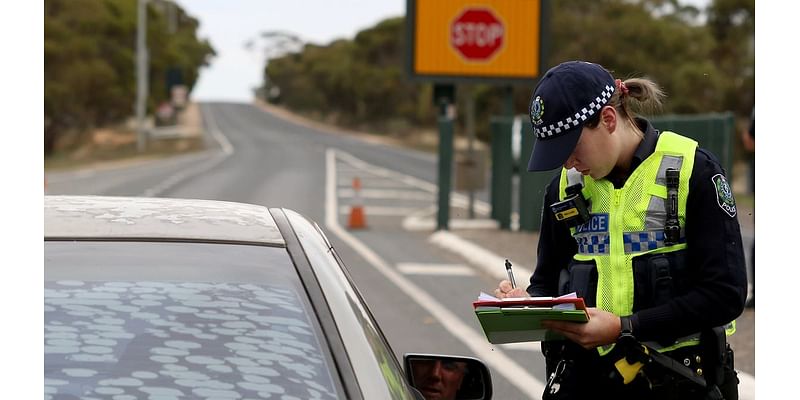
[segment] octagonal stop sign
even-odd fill
[[[450,44],[465,60],[480,62],[489,60],[500,51],[503,45],[505,29],[502,21],[489,8],[469,7],[453,20],[450,27]]]

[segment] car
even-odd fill
[[[491,376],[483,361],[469,357],[410,353],[404,356],[404,366],[399,362],[337,252],[317,224],[291,209],[211,200],[93,196],[44,196],[44,333],[45,399],[229,398],[336,399],[445,399],[445,378],[424,373],[464,372],[458,379],[458,398],[487,399],[492,395]]]

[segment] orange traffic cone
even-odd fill
[[[352,184],[354,192],[353,203],[351,206],[348,222],[348,229],[362,229],[366,228],[365,217],[360,193],[361,185],[359,177],[355,177]]]

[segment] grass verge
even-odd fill
[[[180,154],[201,151],[206,149],[202,137],[187,137],[189,138],[166,139],[155,141],[150,141],[144,151],[138,152],[136,141],[125,141],[118,143],[101,145],[89,144],[83,146],[76,150],[58,152],[44,159],[44,166],[45,172],[52,172],[79,169],[102,164],[132,162],[163,158]]]

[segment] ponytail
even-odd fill
[[[641,115],[651,115],[661,110],[662,102],[665,96],[663,91],[658,84],[651,80],[646,78],[631,78],[624,81],[615,79],[616,89],[606,105],[614,107],[621,118],[636,128],[635,118]],[[600,122],[600,112],[596,113],[586,121],[585,125],[591,128],[595,128]]]
[[[624,81],[617,80],[617,88],[608,104],[615,107],[622,116],[630,120],[642,114],[651,115],[661,110],[662,101],[665,96],[663,91],[656,83],[649,79],[645,78],[631,78]]]

